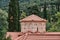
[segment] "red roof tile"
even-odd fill
[[[42,34],[31,33],[27,33],[21,36],[14,40],[60,40],[60,32],[53,32],[49,33],[51,32],[47,32]]]
[[[8,32],[7,31],[6,38],[10,36],[11,36],[11,39],[14,40],[16,38],[20,35],[20,36],[24,34],[21,32]]]
[[[42,18],[40,18],[40,17],[33,14],[34,15],[31,15],[19,21],[44,21],[45,23],[46,20]]]
[[[27,38],[28,34],[27,33],[15,39],[16,40],[25,40]]]

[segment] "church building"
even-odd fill
[[[60,40],[60,32],[46,32],[46,22],[48,21],[36,15],[33,14],[19,21],[22,23],[20,23],[21,25],[21,32],[7,32],[6,37],[12,36],[11,37],[11,39],[14,40]]]

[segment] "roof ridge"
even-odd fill
[[[17,40],[23,37],[24,35],[18,37],[14,40]]]
[[[26,32],[24,35],[23,33],[23,35],[16,38],[15,40],[21,39],[19,40],[25,40],[28,35]]]
[[[19,21],[33,21],[31,20],[36,21],[46,21],[46,20],[38,16],[33,14],[33,15],[28,16],[25,18]]]
[[[27,32],[23,40],[26,40],[28,35]]]

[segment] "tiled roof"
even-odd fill
[[[26,39],[28,35],[27,33],[21,36],[16,38],[15,40],[26,40]]]
[[[46,20],[42,18],[40,18],[40,17],[33,14],[34,15],[31,15],[19,21],[44,21],[45,23]]]
[[[6,37],[6,38],[10,36],[11,36],[11,39],[13,40],[19,36],[23,35],[23,33],[21,32],[7,32]]]
[[[60,40],[60,32],[50,32],[52,33],[48,32],[46,33],[42,33],[44,34],[38,33],[27,33],[15,39],[16,40]]]

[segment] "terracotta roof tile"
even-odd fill
[[[16,40],[26,40],[26,39],[28,35],[27,33],[15,39]]]
[[[16,40],[60,40],[60,32],[53,32],[49,33],[51,32],[47,32],[43,34],[38,34],[34,33],[36,34],[32,33],[27,33],[17,38]],[[59,34],[59,36],[57,35],[55,34]],[[55,35],[52,35],[53,34]],[[50,37],[50,35],[51,35],[51,36]]]
[[[24,34],[21,32],[8,32],[7,31],[6,38],[10,36],[11,36],[11,39],[14,40],[16,38],[20,35],[20,36]]]
[[[45,19],[41,18],[40,17],[33,14],[34,15],[31,15],[19,21],[47,21]]]

